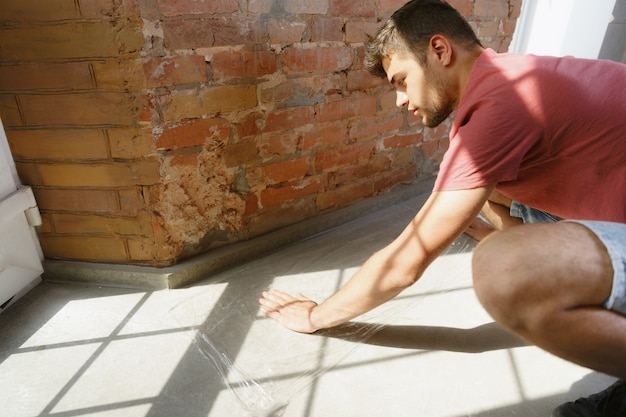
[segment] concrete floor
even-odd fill
[[[263,289],[274,287],[322,300],[349,278],[371,253],[393,239],[423,203],[424,195],[334,229],[229,270],[185,289],[149,291],[44,282],[0,315],[0,415],[11,417],[57,416],[158,417],[461,417],[546,417],[560,403],[596,392],[613,382],[612,378],[565,362],[523,342],[497,328],[479,304],[472,291],[469,264],[474,241],[461,236],[416,285],[395,300],[351,324],[315,335],[299,335],[285,330],[259,314],[256,300]]]

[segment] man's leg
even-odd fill
[[[591,231],[581,224],[564,222],[549,224],[538,224],[512,228],[491,235],[479,244],[474,254],[473,269],[475,289],[481,303],[498,323],[530,342],[558,356],[581,365],[622,378],[626,377],[626,316],[606,309],[602,306],[611,294],[613,282],[613,265],[606,248]]]

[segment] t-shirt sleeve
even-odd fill
[[[488,97],[474,103],[473,108],[463,113],[462,120],[457,119],[452,128],[449,148],[445,154],[434,187],[434,191],[449,191],[475,188],[491,184],[515,180],[518,176],[520,165],[534,147],[539,146],[541,135],[538,123],[526,109],[513,103],[497,101]]]

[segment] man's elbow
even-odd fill
[[[418,256],[411,255],[407,255],[400,253],[390,256],[382,251],[380,254],[384,259],[385,264],[383,268],[383,281],[385,286],[389,287],[389,290],[400,292],[414,285],[422,275],[423,270]]]

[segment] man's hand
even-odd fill
[[[302,333],[312,333],[318,330],[311,322],[311,315],[315,307],[317,307],[317,303],[307,298],[301,294],[298,294],[297,298],[275,289],[273,289],[268,292],[263,292],[259,302],[262,311],[266,316],[275,320],[287,328],[294,331]]]

